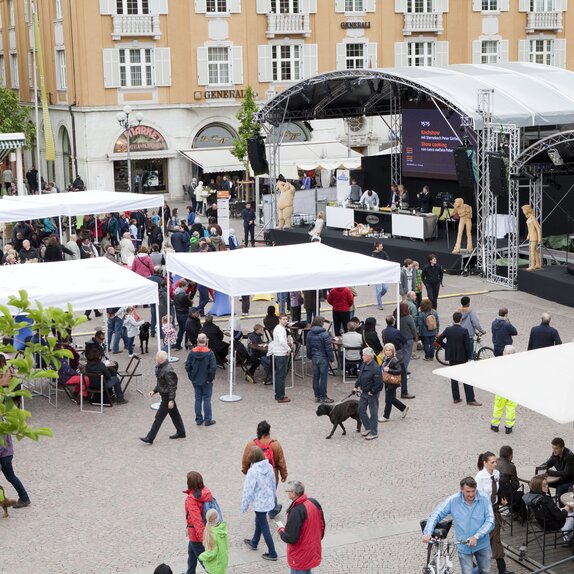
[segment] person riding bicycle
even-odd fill
[[[462,574],[474,574],[473,559],[478,565],[478,574],[486,574],[490,573],[491,551],[489,533],[494,527],[494,516],[490,499],[477,491],[477,484],[473,477],[465,477],[460,482],[460,492],[449,497],[438,505],[432,512],[429,517],[423,533],[423,543],[428,544],[431,539],[436,525],[447,515],[451,515],[454,521],[457,540],[468,540],[468,544],[457,545],[458,555]]]

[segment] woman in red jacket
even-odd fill
[[[330,290],[326,301],[333,307],[333,317],[334,335],[338,336],[344,332],[347,332],[347,324],[351,317],[351,309],[354,303],[354,296],[350,288],[346,287],[338,287]]]
[[[212,492],[204,485],[202,475],[195,471],[190,471],[187,475],[187,483],[188,489],[183,492],[187,494],[185,505],[188,537],[189,538],[188,549],[188,566],[186,574],[195,574],[198,558],[201,553],[205,551],[203,543],[204,528],[203,513],[204,503],[213,500]]]

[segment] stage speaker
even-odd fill
[[[253,138],[248,138],[248,158],[252,169],[255,175],[260,175],[267,174],[269,170],[268,163],[266,157],[266,153],[264,141],[261,135],[259,135]]]
[[[567,273],[573,276],[574,276],[574,265],[570,264],[568,265],[567,266]]]
[[[453,149],[456,173],[459,185],[464,188],[474,188],[475,182],[471,159],[469,155],[468,151],[472,151],[472,148],[462,147]]]
[[[507,158],[500,154],[490,153],[488,156],[489,178],[489,186],[492,193],[498,197],[507,196],[509,192],[508,185],[508,162]]]

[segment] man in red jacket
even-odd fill
[[[343,332],[347,332],[347,324],[351,317],[351,309],[354,303],[354,295],[350,288],[346,287],[338,287],[330,290],[326,301],[333,307],[333,318],[334,336],[339,336]]]
[[[290,481],[286,491],[292,503],[287,511],[287,525],[278,522],[278,533],[281,539],[287,543],[287,558],[292,574],[310,574],[312,568],[321,565],[322,548],[321,543],[325,530],[325,521],[321,506],[315,499],[309,498],[304,494],[304,485],[298,481]]]

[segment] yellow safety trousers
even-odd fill
[[[506,415],[505,426],[508,428],[512,428],[515,423],[517,403],[509,400],[499,395],[495,395],[493,413],[493,417],[490,423],[494,426],[499,426],[505,409],[506,409]]]

